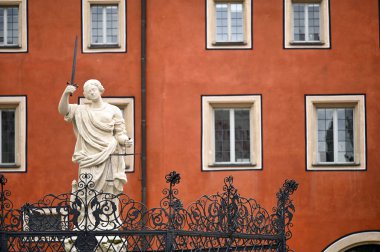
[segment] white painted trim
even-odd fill
[[[25,52],[28,50],[28,46],[27,41],[28,43],[27,35],[28,37],[27,18],[28,20],[27,11],[27,0],[5,0],[0,2],[0,6],[5,6],[9,5],[10,6],[14,5],[19,7],[19,44],[20,48],[8,48],[0,47],[0,52]],[[4,23],[7,24],[7,22]]]
[[[307,95],[305,100],[306,116],[306,170],[324,170],[328,171],[351,170],[366,170],[366,144],[365,99],[365,95]],[[354,153],[355,157],[354,159],[356,164],[353,165],[349,164],[342,166],[331,164],[331,166],[318,166],[317,163],[317,128],[317,113],[316,108],[319,107],[338,107],[354,107]]]
[[[126,12],[127,8],[126,4],[126,0],[82,0],[82,48],[84,53],[91,53],[114,52],[127,52],[127,47],[126,43],[127,39],[127,28],[126,17],[127,13]],[[118,43],[120,47],[116,48],[90,48],[91,44],[91,31],[90,33],[91,25],[91,8],[90,8],[92,4],[118,5],[118,29],[119,27],[118,36]]]
[[[305,48],[303,49],[312,48],[330,48],[331,44],[330,39],[331,41],[330,34],[330,19],[329,0],[306,0],[302,1],[284,0],[284,22],[283,27],[284,25],[284,48]],[[293,2],[298,3],[320,3],[320,41],[324,44],[312,44],[317,41],[305,41],[306,44],[301,44],[303,45],[291,44],[293,37],[293,5],[292,7]],[[307,43],[311,44],[309,45]]]
[[[323,252],[343,252],[347,250],[356,246],[364,245],[369,244],[380,244],[380,232],[378,231],[370,231],[368,232],[364,232],[352,234],[344,237],[336,241],[324,250]]]
[[[5,172],[26,172],[26,133],[27,135],[26,128],[26,117],[27,119],[26,110],[26,96],[4,96],[0,98],[0,108],[11,108],[15,109],[15,162],[14,166],[10,167],[0,167],[0,171]]]
[[[209,49],[248,49],[252,48],[252,0],[244,0],[238,1],[234,0],[228,1],[224,1],[222,2],[229,3],[239,2],[243,3],[243,30],[244,32],[243,37],[245,44],[243,45],[213,45],[216,41],[216,3],[218,3],[218,0],[206,0],[206,48]],[[230,11],[228,11],[228,15],[230,15]]]
[[[232,170],[257,170],[262,169],[262,151],[261,106],[261,95],[234,95],[232,96],[202,96],[202,170],[205,171]],[[214,121],[213,114],[213,110],[218,107],[229,108],[227,107],[236,108],[246,108],[250,109],[250,124],[251,164],[248,166],[244,164],[234,163],[229,166],[228,165],[218,166],[214,162],[214,153],[213,126],[212,122]]]

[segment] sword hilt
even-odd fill
[[[73,83],[67,82],[67,85],[71,85],[77,88],[80,87],[75,83]],[[70,93],[70,96],[72,96],[72,93]]]

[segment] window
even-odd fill
[[[318,126],[318,150],[317,163],[354,163],[354,154],[353,150],[354,146],[353,131],[353,108],[349,108],[345,107],[341,108],[317,108]]]
[[[243,42],[243,3],[216,3],[216,42]]]
[[[329,0],[284,0],[284,10],[285,20],[284,29],[285,27],[284,36],[285,48],[330,48],[329,19]]]
[[[26,172],[26,97],[20,96],[0,96],[0,128],[1,126],[0,135],[0,172]]]
[[[251,0],[245,0],[235,1],[237,0],[226,1],[206,0],[207,16],[207,49],[252,49],[251,26]]]
[[[5,109],[0,109],[0,124],[1,128],[0,135],[1,141],[0,150],[0,163],[3,164],[7,165],[15,163],[15,155],[16,157],[15,148],[15,112],[16,112],[14,108],[3,108]]]
[[[250,163],[250,131],[249,108],[229,108],[225,109],[221,108],[214,108],[214,138],[215,160],[215,164],[232,163]]]
[[[118,39],[118,5],[91,5],[91,45],[117,45]]]
[[[27,32],[26,21],[27,17],[26,10],[26,0],[0,0],[0,52],[23,52],[27,51]]]
[[[365,100],[364,95],[333,95],[329,96],[306,96],[307,150],[307,169],[312,170],[362,170],[366,168],[365,145]]]
[[[82,0],[83,24],[83,52],[126,52],[126,33],[125,0],[116,0],[112,1],[98,0]]]
[[[134,98],[126,97],[102,97],[103,101],[116,106],[121,110],[125,121],[125,123],[127,134],[129,138],[135,139],[134,134]],[[127,155],[124,159],[126,166],[125,171],[128,172],[134,172],[134,155]],[[135,141],[132,146],[129,148],[127,148],[127,153],[130,154],[134,154],[135,150]],[[89,102],[88,100],[83,97],[79,98],[79,103],[82,104]]]
[[[202,96],[202,170],[206,171],[219,170],[244,169],[262,169],[261,128],[261,95],[243,95],[241,96]]]
[[[293,5],[293,42],[320,42],[320,4],[318,3],[312,4],[298,3]]]

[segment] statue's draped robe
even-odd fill
[[[87,104],[83,105],[69,104],[69,113],[65,116],[65,120],[73,123],[74,131],[77,139],[72,161],[79,164],[79,175],[85,173],[89,173],[93,176],[94,188],[97,191],[117,195],[123,191],[123,185],[127,182],[124,159],[120,156],[109,156],[114,153],[120,153],[122,150],[117,139],[125,139],[126,135],[124,120],[122,117],[120,109],[105,102],[102,107],[97,109],[91,108]],[[119,228],[121,223],[119,216],[119,202],[117,198],[108,199],[102,194],[96,196],[98,204],[93,204],[94,194],[85,195],[76,190],[76,181],[73,181],[72,195],[76,198],[81,198],[82,203],[87,201],[87,214],[82,206],[79,208],[80,212],[74,229],[85,230],[114,230]],[[95,251],[126,251],[127,242],[122,238],[118,236],[110,236],[106,238],[100,236],[96,236],[99,246]],[[77,252],[76,243],[76,237],[65,239],[64,243],[65,251]]]
[[[65,116],[65,120],[73,123],[75,135],[77,139],[73,156],[72,161],[79,164],[79,174],[88,173],[92,174],[95,185],[95,190],[116,194],[122,192],[123,186],[127,181],[125,173],[125,166],[124,159],[119,156],[110,156],[110,154],[120,152],[121,148],[117,141],[118,136],[126,134],[124,120],[121,116],[121,111],[117,107],[104,102],[102,108],[90,108],[89,105],[83,105],[69,104],[69,113]]]

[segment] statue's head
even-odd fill
[[[101,83],[99,83],[101,82],[95,79],[89,79],[91,80],[87,80],[84,84],[83,88],[84,92],[84,96],[87,97],[87,93],[90,88],[90,87],[94,86],[97,87],[101,95],[102,94],[103,94],[105,90]]]

